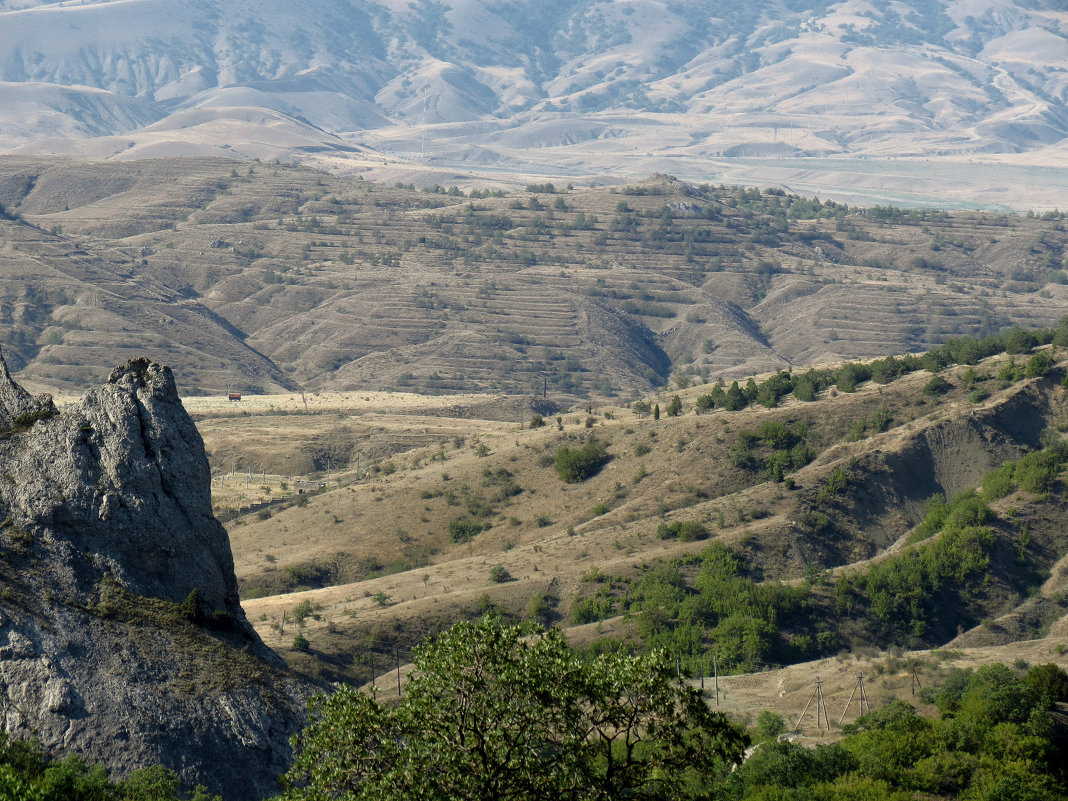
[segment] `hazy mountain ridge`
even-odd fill
[[[270,108],[331,133],[344,133],[386,151],[450,163],[476,158],[482,165],[536,162],[595,171],[609,159],[653,153],[675,157],[862,154],[870,157],[1005,154],[1058,145],[1068,132],[1067,14],[1048,4],[909,1],[880,9],[858,0],[746,4],[695,2],[554,0],[550,3],[481,0],[464,3],[320,0],[294,7],[251,0],[224,5],[214,0],[138,0],[122,3],[85,1],[60,3],[0,2],[0,95],[20,100],[0,117],[0,146],[67,151],[77,146],[39,140],[134,134],[132,142],[102,143],[95,155],[135,157],[149,144],[139,129],[190,109],[213,109],[233,124],[198,132],[188,119],[169,127],[171,152],[181,143],[207,153],[229,143],[238,154],[267,155],[258,137],[264,123],[248,122],[234,109]]]

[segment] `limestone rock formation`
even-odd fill
[[[288,737],[300,727],[305,698],[316,689],[295,679],[256,635],[240,607],[229,540],[210,507],[210,473],[201,438],[181,404],[170,369],[139,358],[114,371],[105,386],[89,392],[70,408],[58,412],[49,396],[34,398],[13,382],[0,355],[0,729],[16,737],[36,737],[54,754],[76,753],[121,775],[143,765],[164,764],[189,785],[202,784],[229,799],[255,799],[270,794],[289,757]]]
[[[49,395],[35,398],[14,382],[0,352],[0,430],[9,430],[15,427],[24,427],[33,422],[32,418],[36,414],[40,416],[50,416],[55,410]]]

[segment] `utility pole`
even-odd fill
[[[718,665],[717,658],[715,653],[713,653],[714,680],[715,684],[715,691],[716,705],[719,706],[720,696],[719,692],[718,677]]]
[[[828,730],[830,729],[830,723],[822,688],[822,681],[817,677],[816,682],[817,694],[818,698],[817,703],[817,728],[820,728],[820,713],[822,709],[822,719]]]
[[[821,721],[826,723],[828,730],[830,729],[830,724],[822,688],[822,682],[819,677],[816,677],[816,687],[793,729],[794,732],[798,732],[802,722],[807,712],[813,701],[816,701],[817,729],[821,728]]]
[[[859,688],[860,696],[859,702],[860,708],[860,714],[858,717],[870,712],[870,706],[869,706],[864,685],[864,676],[861,672],[858,677],[838,724],[841,726],[855,695]]]

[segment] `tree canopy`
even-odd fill
[[[698,692],[679,684],[667,659],[660,652],[634,657],[612,653],[586,660],[569,648],[559,631],[530,624],[507,626],[488,616],[477,623],[460,623],[415,651],[415,673],[397,705],[379,704],[357,689],[345,688],[310,703],[310,726],[294,740],[297,760],[285,778],[288,799],[366,801],[403,798],[502,801],[506,799],[673,799],[709,797],[702,777],[714,775],[726,764],[740,761],[748,736],[722,714],[710,710]]]

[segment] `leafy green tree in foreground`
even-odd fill
[[[509,628],[490,616],[477,623],[460,623],[416,651],[414,675],[399,705],[380,705],[350,687],[312,701],[310,726],[294,740],[297,761],[283,780],[289,788],[286,799],[314,801],[325,799],[523,800],[534,799],[677,799],[710,797],[705,779],[718,774],[725,764],[739,761],[748,737],[722,714],[710,711],[698,692],[677,684],[672,667],[661,653],[632,657],[608,653],[586,662],[569,648],[558,630],[545,630],[531,623]]]

